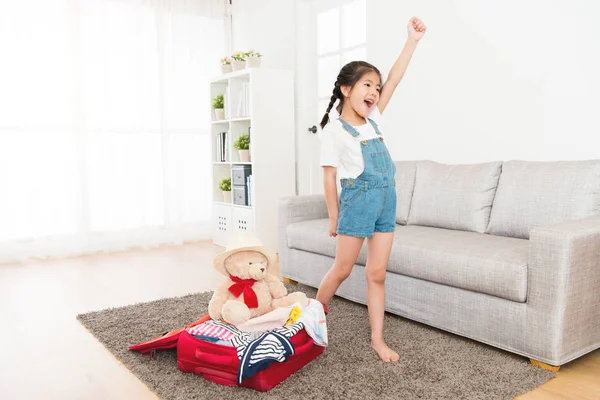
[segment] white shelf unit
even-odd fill
[[[225,94],[225,120],[216,121],[214,111],[212,115],[211,130],[212,162],[213,223],[212,234],[214,243],[225,247],[234,232],[239,231],[256,234],[263,244],[277,252],[277,217],[278,201],[280,197],[295,195],[295,149],[294,92],[293,71],[261,68],[238,71],[215,78],[210,81],[210,92],[211,100],[218,94]],[[218,188],[221,178],[232,177],[232,168],[236,165],[250,165],[252,170],[251,206],[224,203],[223,192]],[[240,134],[250,131],[250,162],[240,162],[238,151],[232,146]],[[227,132],[225,161],[221,160],[218,153],[219,142],[218,138],[219,132]],[[240,103],[244,86],[247,86],[248,114],[244,113]]]

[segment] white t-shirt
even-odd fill
[[[337,120],[338,116],[330,114],[330,122],[325,126],[320,135],[321,148],[320,155],[320,165],[336,167],[338,186],[341,179],[357,178],[364,171],[364,163],[360,141],[378,138],[377,133],[369,121],[363,125],[354,127],[360,135],[356,138],[343,128],[341,121]],[[378,107],[374,107],[369,116],[378,126],[380,132],[384,135],[384,131],[382,127],[383,118],[379,112]]]

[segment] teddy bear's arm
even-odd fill
[[[208,308],[209,316],[214,320],[222,318],[222,308],[225,303],[229,298],[229,294],[228,289],[232,282],[226,281],[219,286],[214,292],[212,297],[209,303]]]
[[[287,291],[280,279],[275,276],[271,274],[267,274],[267,276],[263,280],[268,284],[271,295],[274,299],[278,299],[283,297],[287,295]]]

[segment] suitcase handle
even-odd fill
[[[224,356],[211,353],[204,352],[197,348],[196,347],[195,354],[196,359],[215,364],[231,365],[236,363],[239,361],[237,356]]]
[[[300,355],[309,351],[313,348],[314,344],[312,338],[308,337],[309,340],[305,343],[295,348],[295,355]]]

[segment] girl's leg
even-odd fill
[[[317,293],[316,299],[323,304],[328,304],[340,285],[349,275],[354,265],[359,254],[365,238],[337,234],[336,254],[334,263],[323,279]]]
[[[367,298],[368,310],[371,326],[371,345],[383,361],[398,361],[399,355],[388,347],[385,343],[383,337],[384,305],[385,301],[385,279],[388,262],[392,246],[394,233],[392,232],[375,232],[373,236],[368,239],[368,255],[366,268],[367,290]]]

